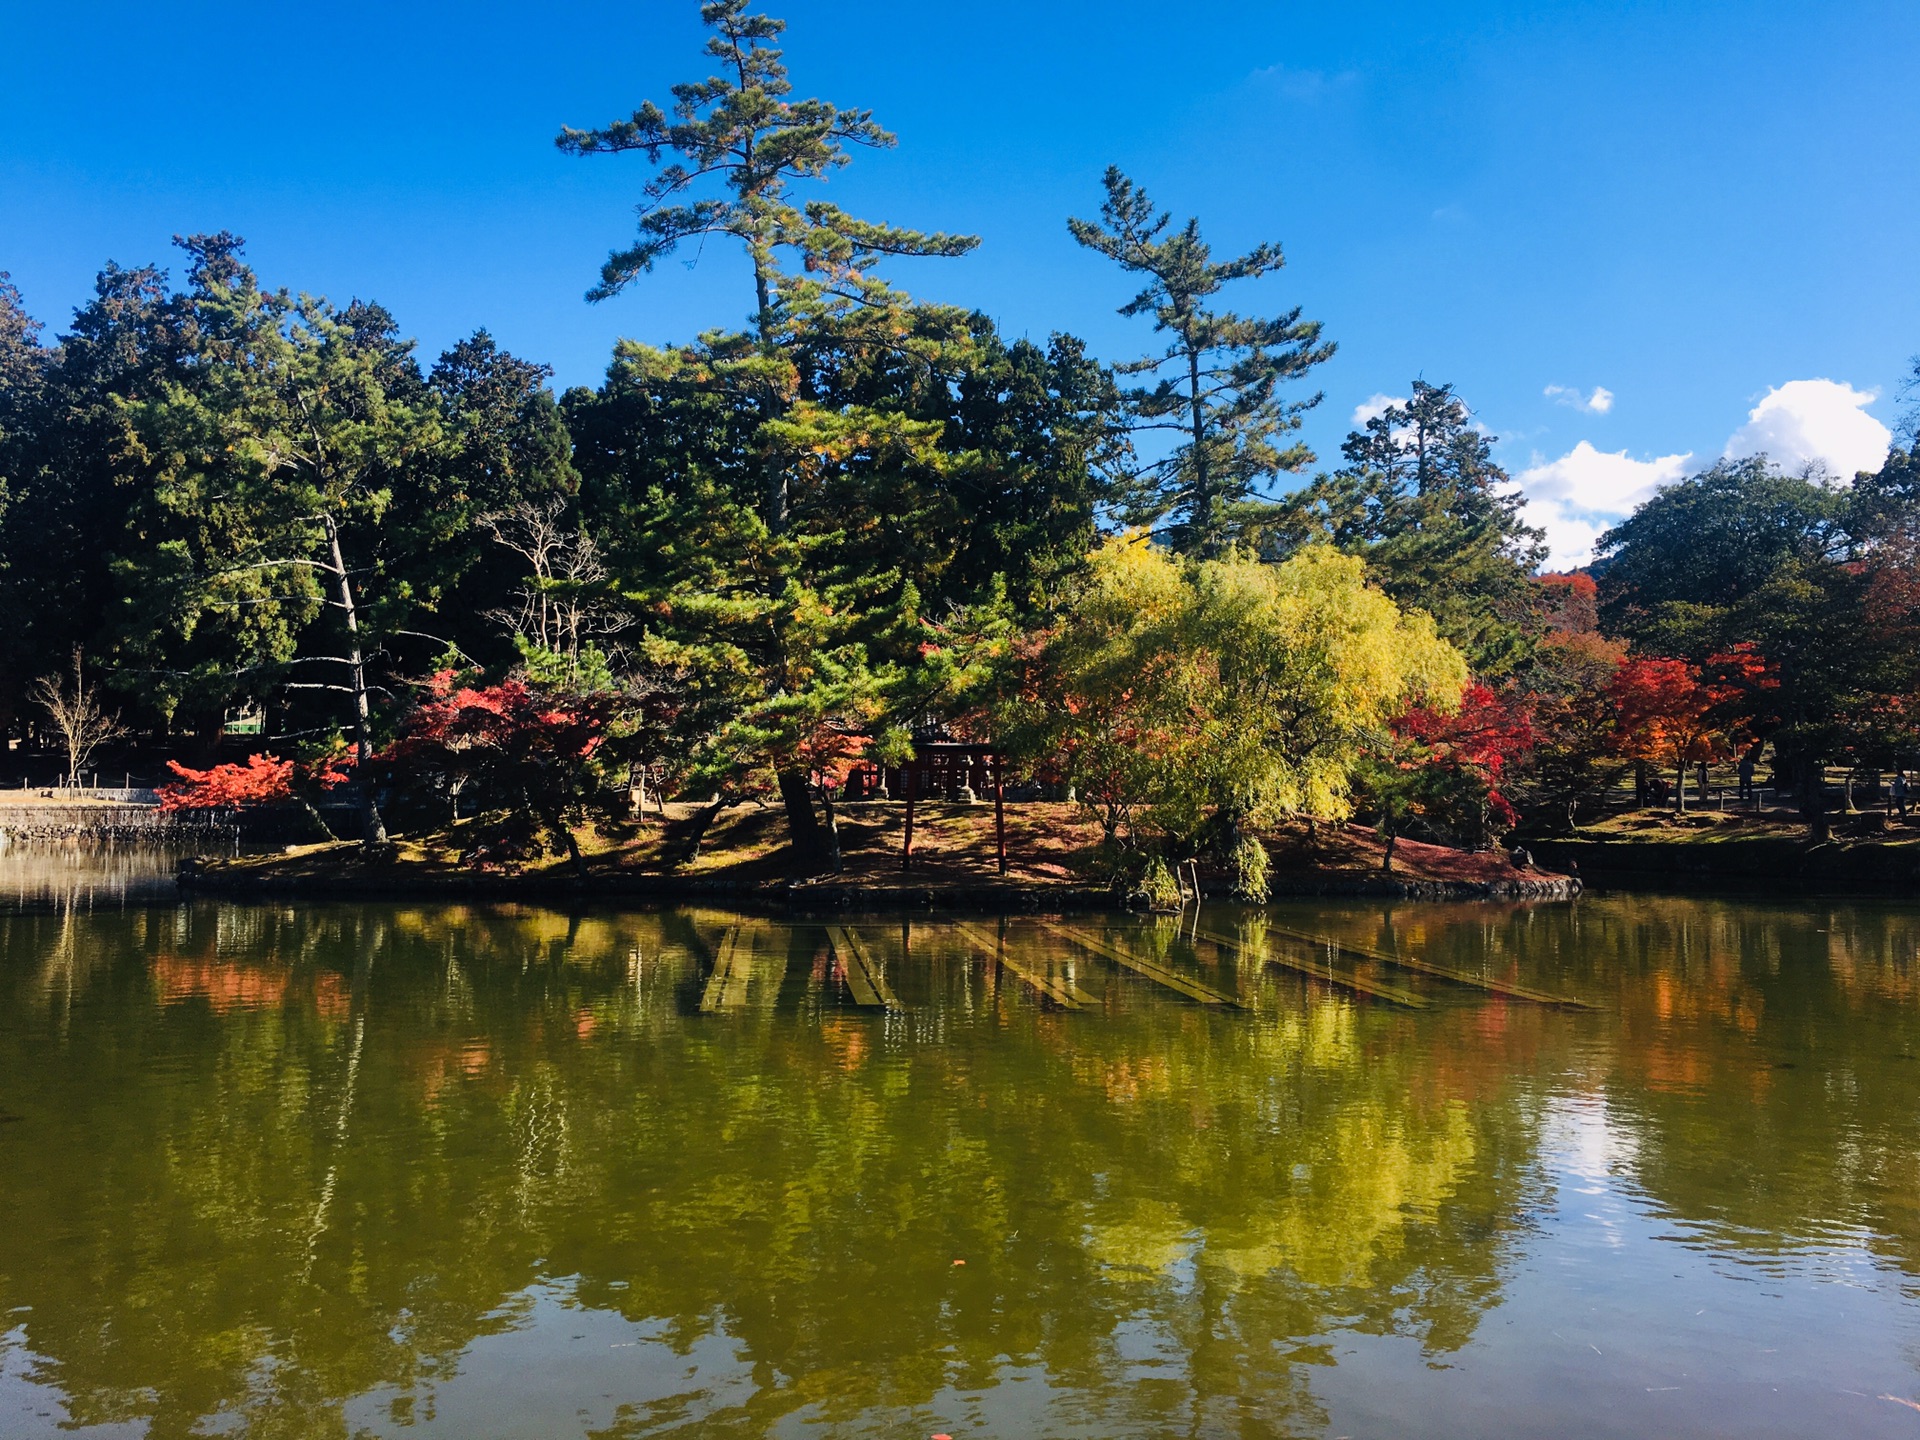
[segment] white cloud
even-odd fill
[[[1613,406],[1615,398],[1614,393],[1602,386],[1596,386],[1590,394],[1584,395],[1578,388],[1558,385],[1548,385],[1543,392],[1546,397],[1554,399],[1558,403],[1591,414],[1607,414]]]
[[[1569,453],[1552,462],[1539,461],[1518,476],[1515,483],[1526,497],[1528,520],[1546,530],[1551,553],[1548,566],[1564,570],[1590,562],[1595,538],[1660,488],[1684,478],[1691,453],[1665,456],[1645,461],[1634,460],[1625,452],[1601,452],[1583,440]]]
[[[1748,422],[1729,439],[1724,455],[1731,459],[1764,453],[1783,469],[1793,470],[1816,461],[1838,478],[1849,482],[1858,471],[1880,469],[1893,437],[1887,427],[1864,410],[1878,395],[1853,389],[1850,385],[1825,379],[1794,380],[1772,389],[1749,414]]]
[[[1552,462],[1538,463],[1523,472],[1518,481],[1531,498],[1550,500],[1580,511],[1604,515],[1624,515],[1660,487],[1683,478],[1691,454],[1677,454],[1646,461],[1633,460],[1626,452],[1599,452],[1590,442],[1581,441],[1566,455]]]
[[[1367,422],[1382,415],[1390,408],[1408,403],[1406,397],[1396,397],[1381,393],[1376,393],[1355,408],[1352,414],[1351,423],[1355,429],[1363,428]]]

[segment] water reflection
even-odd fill
[[[1062,1010],[947,925],[861,927],[904,1009],[856,1009],[823,927],[759,924],[740,1004],[701,1015],[705,982],[735,916],[697,911],[569,915],[524,908],[179,905],[0,917],[0,1112],[0,1418],[0,1432],[329,1435],[961,1434],[1342,1434],[1371,1414],[1395,1433],[1595,1432],[1644,1421],[1667,1432],[1827,1423],[1842,1378],[1874,1403],[1849,1428],[1894,1423],[1880,1392],[1913,1390],[1916,1133],[1912,915],[1890,907],[1793,911],[1658,898],[1546,908],[1278,909],[1273,922],[1602,1002],[1595,1014],[1566,1013],[1401,973],[1432,1004],[1420,1011],[1353,996],[1155,927],[1101,926],[1106,936],[1235,996],[1245,1009],[1209,1009],[1017,922],[995,941],[1028,970],[1065,967],[1092,1006]],[[1704,1294],[1758,1273],[1779,1297],[1737,1322],[1736,1338],[1758,1338],[1784,1309],[1828,1324],[1770,1383],[1806,1373],[1788,1399],[1715,1393],[1696,1411],[1653,1370],[1724,1333],[1673,1308],[1673,1343],[1607,1383],[1560,1371],[1658,1330],[1677,1270]],[[1575,1291],[1602,1276],[1615,1317],[1560,1354]],[[1207,926],[1258,942],[1257,917],[1221,912]],[[1829,1315],[1836,1279],[1868,1310]]]

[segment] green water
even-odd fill
[[[1603,897],[1540,907],[1276,906],[1271,921],[1592,1001],[1593,1011],[1553,1009],[1383,967],[1353,970],[1426,997],[1424,1010],[1357,996],[1258,961],[1306,952],[1224,908],[1202,923],[1252,945],[1234,956],[1161,925],[1095,920],[1084,931],[1236,997],[1244,1008],[1205,1006],[1027,922],[986,922],[988,945],[934,921],[854,923],[902,1008],[856,1009],[822,927],[758,923],[733,932],[746,964],[723,996],[708,975],[737,918],[722,913],[185,903],[142,889],[151,859],[15,851],[1,858],[0,971],[0,1436],[693,1436],[1915,1436],[1919,1421],[1920,1327],[1920,910],[1902,906]],[[1085,991],[1086,1009],[1047,1004],[995,957]]]

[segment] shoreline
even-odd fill
[[[646,903],[709,901],[786,910],[918,912],[944,910],[1015,914],[1065,911],[1138,913],[1110,887],[1083,883],[1000,880],[903,879],[883,882],[842,877],[737,879],[663,874],[575,874],[546,870],[530,874],[450,873],[403,862],[368,866],[348,859],[319,868],[284,864],[285,857],[191,858],[183,862],[175,880],[183,895],[204,894],[240,898],[513,900],[625,900]],[[1498,883],[1465,882],[1406,876],[1339,874],[1276,875],[1271,898],[1380,898],[1431,901],[1568,901],[1583,892],[1578,878],[1545,872]]]
[[[1854,894],[1879,897],[1920,898],[1920,839],[1834,839],[1812,846],[1804,836],[1785,833],[1716,834],[1702,830],[1691,834],[1614,835],[1529,838],[1524,842],[1542,864],[1573,869],[1592,885],[1688,893],[1747,892],[1762,886],[1808,898]]]

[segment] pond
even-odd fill
[[[1169,919],[774,922],[715,912],[178,902],[157,884],[161,858],[15,850],[0,858],[9,905],[0,916],[0,1433],[9,1436],[597,1436],[1916,1436],[1920,1422],[1920,911],[1903,905],[1600,896],[1565,905],[1300,904]],[[1552,1006],[1457,976],[1588,1003]],[[1364,958],[1420,959],[1455,978]]]

